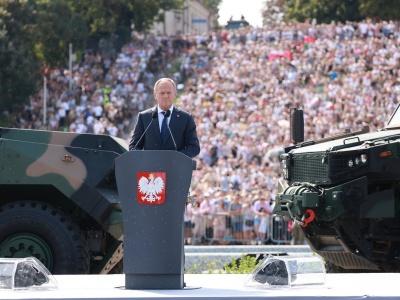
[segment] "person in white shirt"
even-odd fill
[[[254,229],[257,236],[257,240],[258,244],[263,244],[267,237],[268,226],[271,214],[272,214],[272,210],[270,206],[270,200],[271,200],[269,191],[265,191],[264,195],[261,191],[253,205],[253,211],[255,215],[254,222]]]

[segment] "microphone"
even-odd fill
[[[145,134],[149,128],[153,121],[153,120],[157,118],[157,109],[154,109],[152,113],[152,119],[151,121],[141,136],[138,141],[135,145],[135,147],[131,150],[135,150],[137,146],[141,140],[145,135]]]
[[[167,127],[169,131],[175,147],[176,152],[177,150],[177,146],[171,131],[169,125],[167,121],[166,124],[167,122]],[[165,117],[167,118],[169,117],[171,113],[170,110],[167,110],[166,114],[165,112]]]

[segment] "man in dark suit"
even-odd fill
[[[200,147],[195,124],[193,116],[189,113],[179,109],[173,105],[176,95],[176,85],[174,81],[168,78],[161,78],[154,84],[154,97],[157,103],[156,107],[151,108],[139,113],[137,121],[129,146],[129,150],[176,150],[192,158],[198,155],[200,151]],[[168,127],[163,126],[164,119],[168,123]],[[164,137],[165,141],[161,141]]]
[[[177,94],[175,82],[168,78],[161,78],[155,83],[153,93],[157,106],[139,113],[137,121],[129,146],[129,150],[176,150],[192,158],[198,155],[200,151],[200,147],[196,127],[193,116],[187,112],[176,108],[173,104]],[[163,128],[163,121],[168,123],[169,128]]]

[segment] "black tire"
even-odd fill
[[[325,261],[325,267],[326,273],[348,273],[357,272],[357,270],[348,270],[341,267],[337,266],[332,263],[328,261]]]
[[[30,256],[34,256],[40,260],[49,270],[53,274],[87,274],[89,271],[89,252],[85,244],[85,240],[80,231],[77,225],[72,222],[61,210],[57,209],[50,205],[38,202],[28,201],[21,201],[13,203],[7,204],[0,207],[0,257],[13,257],[18,258]]]
[[[326,273],[343,273],[340,271],[342,271],[340,267],[337,266],[332,264],[331,262],[325,261],[325,267]]]

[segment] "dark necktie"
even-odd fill
[[[163,119],[160,133],[161,137],[162,144],[164,145],[166,141],[168,136],[167,119],[165,116],[165,112],[163,110],[162,115],[163,113]]]

